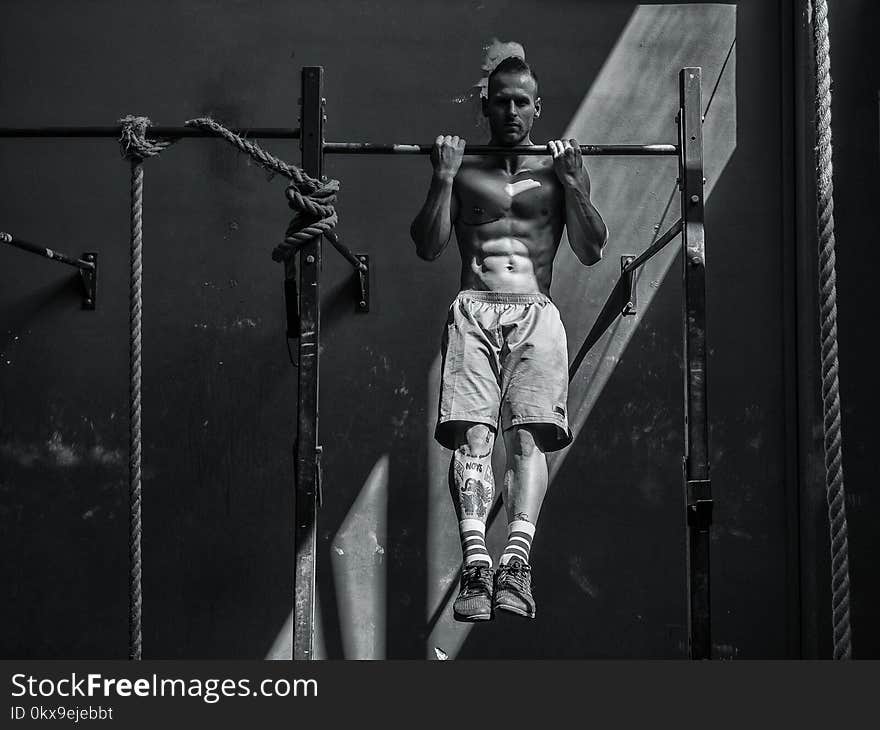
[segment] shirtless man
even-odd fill
[[[443,345],[442,379],[436,440],[453,451],[449,473],[450,489],[459,522],[463,559],[460,593],[453,607],[458,621],[491,620],[496,609],[535,618],[529,554],[548,481],[546,453],[566,447],[572,440],[567,418],[568,360],[566,335],[558,311],[549,296],[553,263],[565,226],[573,252],[586,267],[600,261],[608,233],[600,214],[590,201],[590,181],[576,140],[548,142],[549,156],[464,156],[465,139],[439,135],[432,152],[433,173],[427,199],[410,228],[420,258],[435,260],[447,246],[454,228],[462,262],[460,291],[449,310]],[[535,75],[523,60],[512,56],[499,63],[490,76],[483,111],[491,129],[491,146],[531,145],[530,130],[542,111]],[[498,428],[503,432],[507,455],[502,494],[508,522],[508,539],[496,572],[485,542],[486,519],[496,490],[490,462]]]

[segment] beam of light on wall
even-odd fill
[[[678,70],[689,65],[703,68],[703,107],[712,101],[704,123],[704,164],[707,200],[736,147],[735,54],[730,52],[735,40],[736,18],[734,5],[697,4],[639,6],[564,134],[589,142],[593,139],[623,143],[652,140],[677,142]],[[611,236],[602,261],[589,269],[581,266],[564,240],[554,268],[553,292],[568,331],[570,356],[576,353],[620,273],[620,254],[641,252],[679,217],[676,158],[590,158],[587,162],[593,184],[592,198],[608,224]],[[618,320],[596,344],[571,384],[569,400],[571,428],[577,437],[682,246],[680,236],[646,264],[636,279],[638,314]],[[551,459],[551,479],[558,471],[568,450]],[[707,263],[711,266],[712,230],[706,230]]]
[[[355,500],[341,524],[331,544],[331,562],[336,592],[343,652],[346,659],[384,659],[386,652],[386,571],[385,550],[387,534],[387,502],[390,458],[384,453],[375,463]],[[292,657],[293,612],[291,612],[269,650],[265,659],[284,660]],[[315,635],[314,660],[327,658],[319,594],[316,586]]]
[[[736,34],[735,6],[718,4],[639,5],[562,136],[575,137],[583,144],[677,142],[678,70],[685,66],[702,67],[704,108],[717,81],[719,86],[704,125],[704,161],[708,196],[736,146],[735,55],[730,53]],[[619,255],[641,252],[679,216],[676,190],[677,160],[663,157],[589,157],[586,162],[592,180],[592,198],[612,232],[602,262],[588,269],[579,263],[564,240],[554,267],[553,296],[568,330],[570,355],[576,353],[620,274]],[[439,387],[439,356],[430,371],[428,392],[428,477],[427,604],[430,629],[425,648],[427,658],[436,658],[435,647],[455,659],[473,626],[452,621],[451,608],[461,557],[456,524],[446,485],[449,453],[432,439]],[[677,238],[645,265],[637,279],[638,315],[617,322],[595,346],[572,383],[569,400],[571,427],[577,436],[681,246]],[[505,520],[498,518],[489,533],[490,550],[504,540]],[[556,475],[566,452],[551,460],[551,479]],[[707,230],[707,258],[711,266],[712,230]],[[495,473],[502,474],[503,457],[496,454]]]
[[[332,541],[330,553],[339,617],[343,652],[346,659],[384,659],[386,654],[386,575],[387,509],[390,459],[388,454],[383,454],[375,463],[356,499],[350,508]]]

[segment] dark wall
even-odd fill
[[[268,256],[288,220],[282,185],[217,141],[185,141],[146,163],[144,321],[144,655],[153,658],[265,656],[291,611],[291,445],[295,428],[296,373],[287,360],[279,267]],[[480,47],[491,36],[522,41],[546,88],[542,136],[561,134],[637,6],[631,2],[536,2],[388,3],[339,1],[326,3],[158,2],[146,17],[139,7],[109,2],[6,2],[0,38],[0,106],[4,125],[108,124],[128,113],[146,114],[162,125],[209,113],[228,125],[296,125],[300,66],[325,66],[329,140],[427,141],[441,130],[471,129],[470,113],[454,101],[479,75]],[[13,657],[124,657],[127,638],[127,453],[128,169],[113,141],[0,141],[0,228],[69,252],[99,251],[101,278],[97,312],[81,312],[73,277],[46,261],[4,247],[0,293],[0,502],[3,532],[0,583],[8,587],[0,654]],[[707,204],[712,451],[717,524],[712,537],[715,654],[730,657],[790,657],[791,579],[800,569],[790,553],[787,459],[782,247],[784,166],[779,9],[774,2],[736,2],[736,147]],[[425,657],[430,609],[426,588],[430,375],[448,302],[456,291],[458,262],[451,251],[430,265],[414,257],[408,224],[422,201],[429,171],[424,158],[330,158],[327,173],[341,180],[340,231],[349,247],[372,254],[374,299],[370,315],[355,316],[347,266],[328,247],[324,269],[321,438],[325,451],[325,502],[319,526],[319,585],[325,653],[342,656],[344,630],[330,558],[334,538],[377,460],[387,453],[386,642],[388,657]],[[684,520],[681,481],[681,289],[675,262],[553,484],[533,554],[543,617],[529,626],[500,621],[466,636],[461,657],[682,657],[685,651]],[[876,78],[860,72],[856,44],[835,43],[840,105],[835,118],[842,192],[839,226],[853,244],[841,253],[841,344],[848,472],[867,486],[872,429],[867,364],[858,356],[872,303],[864,263],[868,206],[876,187],[876,99]],[[853,490],[852,569],[866,574],[873,550],[868,486]],[[864,624],[877,598],[854,576],[859,654],[876,656],[879,638]],[[867,41],[868,24],[849,19],[837,35]],[[287,160],[299,161],[296,143],[266,144]],[[873,142],[870,171],[858,161]]]

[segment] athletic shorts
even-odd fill
[[[457,447],[454,441],[456,427],[462,422],[488,424],[495,432],[526,424],[538,424],[539,445],[545,451],[555,451],[569,445],[572,440],[567,415],[568,373],[567,337],[558,310],[549,297],[541,293],[521,294],[467,290],[460,292],[450,307],[442,345],[442,368],[439,411],[435,439],[449,450]]]

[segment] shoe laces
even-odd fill
[[[491,568],[481,565],[475,565],[464,569],[462,574],[463,584],[463,590],[467,593],[474,593],[486,591],[491,592],[493,577],[493,572]]]
[[[527,591],[530,587],[530,574],[531,570],[529,565],[520,561],[512,561],[506,565],[500,567],[498,574],[499,584],[503,586],[510,585],[517,588],[521,591]]]

